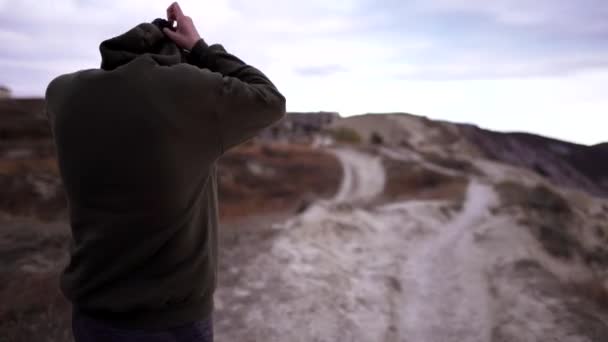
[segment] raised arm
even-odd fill
[[[192,62],[201,68],[205,68],[217,73],[216,82],[219,88],[217,99],[219,110],[218,117],[223,151],[228,149],[254,136],[261,130],[282,118],[285,113],[285,99],[270,80],[259,70],[245,63],[235,56],[229,53],[219,44],[208,46],[198,33],[190,18],[183,14],[178,4],[174,2],[167,11],[168,20],[178,22],[175,31],[165,29],[165,33],[179,46],[184,49],[190,50]]]

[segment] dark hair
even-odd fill
[[[162,32],[164,28],[168,28],[173,31],[175,30],[175,29],[170,22],[164,19],[158,18],[151,22],[153,24],[158,27]]]

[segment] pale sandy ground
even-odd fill
[[[528,231],[514,223],[512,218],[492,215],[489,209],[499,203],[492,185],[481,179],[471,179],[462,211],[454,212],[449,203],[441,201],[412,201],[375,205],[372,200],[384,189],[384,169],[378,157],[347,149],[333,150],[343,164],[345,177],[335,200],[318,202],[299,215],[266,229],[261,251],[242,256],[239,265],[226,265],[219,271],[234,274],[237,287],[222,287],[218,290],[217,341],[427,341],[431,342],[484,341],[602,341],[608,325],[599,316],[587,317],[583,320],[569,311],[570,300],[554,286],[559,279],[554,274],[576,274],[572,267],[555,262],[545,255]],[[394,159],[416,159],[405,151],[384,151]],[[236,255],[243,251],[231,251]]]

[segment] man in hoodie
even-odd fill
[[[47,87],[47,109],[54,136],[62,179],[67,193],[73,239],[70,260],[61,278],[61,290],[73,304],[73,331],[76,342],[109,341],[212,341],[213,292],[216,286],[217,264],[217,196],[216,161],[226,151],[251,137],[283,116],[285,112],[285,99],[263,73],[226,52],[221,45],[208,45],[200,37],[191,19],[183,14],[178,4],[174,2],[167,11],[169,25],[141,24],[120,36],[101,42],[101,69],[86,70],[57,77]]]

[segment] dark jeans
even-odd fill
[[[160,331],[156,331],[134,330],[114,327],[107,323],[99,321],[83,315],[74,313],[72,321],[72,329],[75,342],[213,342],[213,332],[212,319],[190,323],[176,327]]]

